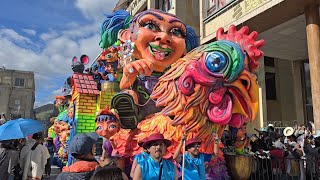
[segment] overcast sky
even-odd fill
[[[118,0],[22,0],[2,0],[0,8],[0,67],[4,66],[8,69],[13,69],[29,71],[34,71],[35,75],[36,96],[35,107],[54,102],[55,95],[61,95],[61,88],[66,78],[72,74],[71,65],[71,60],[73,56],[79,57],[83,54],[87,54],[92,61],[101,50],[98,44],[100,39],[99,28],[104,18],[104,14],[111,12]]]

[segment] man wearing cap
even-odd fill
[[[205,169],[204,162],[210,161],[212,157],[212,155],[206,155],[202,153],[199,153],[199,150],[201,142],[200,140],[193,138],[188,140],[187,139],[185,149],[187,152],[184,156],[185,160],[184,175],[184,179],[189,180],[201,180],[206,179]],[[185,141],[187,135],[183,135],[181,139],[181,141],[173,156],[173,157],[176,161],[178,163],[182,164],[182,160],[180,154],[180,149],[181,149],[183,145],[183,141]]]
[[[45,168],[46,164],[50,163],[50,155],[47,148],[43,145],[42,146],[43,140],[43,136],[41,132],[33,134],[32,139],[28,139],[25,146],[22,149],[20,155],[20,160],[19,164],[23,170],[23,180],[27,179],[31,179],[40,180],[45,171]]]
[[[171,161],[162,158],[166,154],[166,151],[167,147],[171,145],[171,142],[167,139],[164,138],[162,134],[158,133],[149,136],[147,140],[142,144],[143,148],[148,150],[147,151],[149,152],[150,156],[146,157],[143,161],[139,162],[134,171],[133,180],[147,180],[152,179],[159,180],[157,179],[172,180],[177,180],[177,171],[174,165]]]
[[[94,156],[95,152],[95,144],[97,140],[100,137],[94,132],[90,133],[84,134],[77,134],[72,140],[70,144],[70,150],[69,148],[70,153],[76,160],[76,162],[72,164],[72,165],[68,167],[64,167],[62,173],[60,173],[56,179],[57,180],[72,179],[79,179],[83,180],[90,179],[99,163],[96,161]]]

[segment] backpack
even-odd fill
[[[14,180],[22,180],[23,175],[23,171],[20,166],[19,163],[18,164],[14,166],[12,172],[13,170]]]

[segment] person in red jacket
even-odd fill
[[[280,137],[278,134],[275,138],[275,140],[277,141],[273,142],[273,146],[271,148],[270,153],[272,160],[272,169],[273,175],[282,175],[285,170],[285,161],[284,159],[286,155],[286,153],[284,149],[285,145],[280,141]]]
[[[94,158],[96,145],[95,144],[97,140],[99,137],[97,133],[93,132],[85,134],[77,134],[72,140],[70,144],[70,153],[76,160],[76,162],[71,165],[67,167],[64,167],[61,173],[57,176],[56,180],[73,179],[80,180],[89,180],[93,174],[95,170],[99,165],[98,161]]]

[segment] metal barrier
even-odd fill
[[[320,179],[320,171],[319,167],[320,157],[308,157],[308,159],[282,158],[284,159],[273,158],[266,156],[253,156],[253,162],[252,173],[249,180],[309,180]]]
[[[320,157],[309,156],[303,159],[287,158],[280,159],[278,158],[272,158],[269,156],[260,156],[255,155],[250,157],[246,155],[246,158],[252,158],[251,163],[247,164],[249,171],[251,168],[251,174],[249,180],[320,180]],[[233,174],[234,169],[228,169],[231,178],[236,180],[238,179],[242,179]],[[236,158],[240,156],[235,156]],[[227,164],[228,168],[230,166]]]

